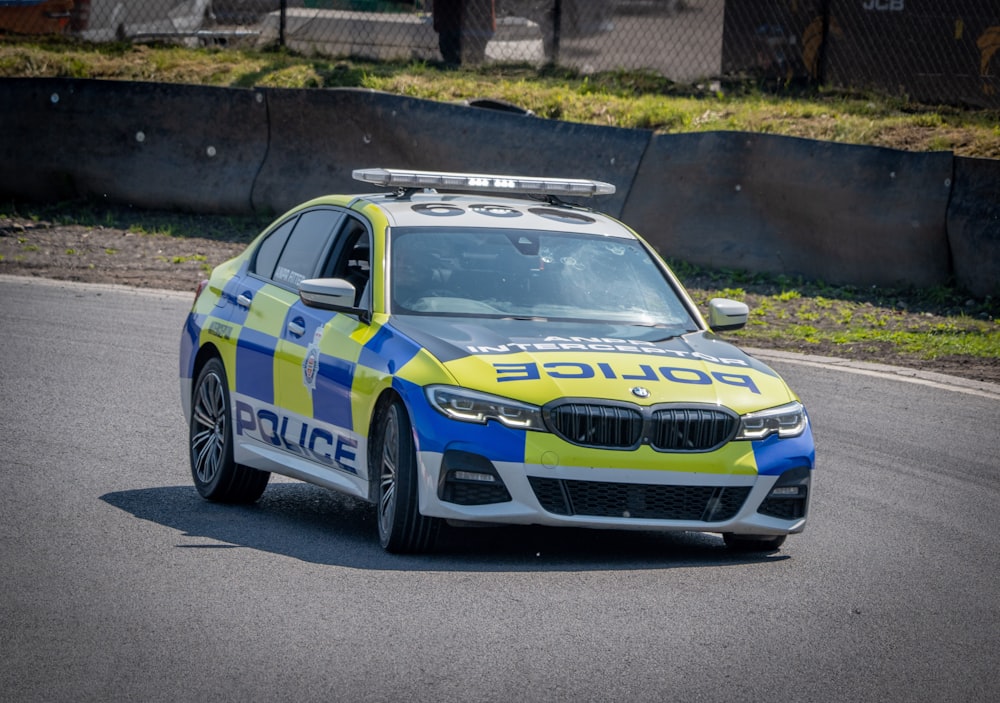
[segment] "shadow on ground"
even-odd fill
[[[192,487],[170,486],[115,492],[100,496],[103,501],[140,519],[153,522],[183,533],[178,549],[243,547],[279,554],[317,564],[364,569],[422,571],[502,572],[628,570],[727,566],[789,559],[788,555],[750,555],[734,553],[725,548],[719,536],[700,533],[666,533],[513,526],[496,527],[444,528],[433,553],[415,556],[402,556],[385,553],[378,544],[374,506],[304,483],[279,483],[271,485],[257,504],[249,506],[224,505],[203,500]]]

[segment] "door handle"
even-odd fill
[[[287,323],[287,330],[292,336],[301,337],[305,332],[304,320],[297,318]]]
[[[236,299],[237,305],[244,308],[249,309],[252,302],[252,296],[249,292],[245,292],[238,295]]]

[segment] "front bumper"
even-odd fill
[[[797,533],[805,529],[815,456],[814,441],[809,423],[798,437],[780,438],[776,435],[756,441],[731,441],[711,451],[656,451],[648,445],[630,450],[597,449],[573,445],[551,433],[512,429],[494,421],[481,424],[455,421],[430,408],[421,392],[409,395],[420,476],[419,502],[421,514],[461,522],[544,525],[637,530],[730,532],[740,534],[781,535]]]
[[[420,507],[422,514],[458,521],[644,530],[727,532],[746,534],[778,535],[802,532],[805,526],[811,490],[811,465],[795,466],[778,475],[741,475],[583,467],[547,467],[543,465],[489,460],[472,452],[420,452],[419,461],[421,476]]]

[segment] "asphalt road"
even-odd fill
[[[378,546],[372,508],[304,484],[275,481],[255,507],[225,507],[200,500],[189,478],[177,379],[177,340],[191,296],[0,277],[0,662],[0,699],[7,701],[726,701],[1000,701],[1000,397],[784,360],[776,364],[811,408],[819,462],[809,527],[776,555],[752,559],[728,553],[717,536],[615,533],[529,528],[449,530],[437,554],[419,557],[387,556]]]

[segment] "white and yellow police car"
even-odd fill
[[[777,373],[714,334],[744,325],[749,311],[743,303],[719,299],[709,302],[707,323],[666,264],[633,230],[609,217],[564,199],[614,193],[614,186],[597,181],[363,168],[353,176],[388,191],[364,195],[333,195],[308,201],[279,217],[239,256],[217,267],[200,288],[183,330],[180,354],[181,396],[188,422],[192,476],[200,495],[215,501],[250,502],[260,498],[272,472],[333,489],[375,503],[380,541],[389,552],[417,552],[431,549],[441,524],[474,522],[719,533],[735,549],[771,551],[805,527],[815,449],[806,409]]]

